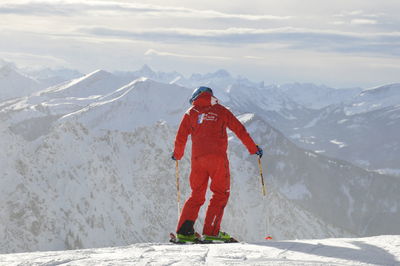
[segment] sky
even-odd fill
[[[180,0],[146,0],[135,1],[111,0],[49,0],[45,1],[21,0],[0,0],[0,58],[15,63],[20,67],[63,67],[75,69],[85,73],[98,69],[113,70],[135,70],[146,64],[158,71],[177,71],[187,76],[193,73],[209,73],[223,68],[235,76],[243,76],[255,81],[263,81],[267,84],[281,84],[289,82],[310,82],[339,88],[354,87],[372,87],[400,81],[400,4],[399,0],[338,0],[332,1],[310,0],[219,0],[186,1]]]

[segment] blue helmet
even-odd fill
[[[203,92],[207,92],[211,93],[212,96],[213,94],[213,92],[211,88],[203,86],[200,87],[194,90],[191,97],[189,101],[191,105]]]

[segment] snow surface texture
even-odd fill
[[[41,252],[18,254],[0,255],[0,265],[14,266],[19,265],[115,265],[246,265],[365,265],[382,265],[391,266],[400,265],[400,236],[380,236],[380,237],[336,239],[312,240],[302,240],[273,242],[275,241],[253,244],[242,243],[232,244],[195,245],[151,244],[143,243],[122,247],[55,252]]]
[[[174,162],[170,158],[177,126],[188,105],[191,90],[174,84],[159,83],[143,77],[126,83],[112,74],[104,71],[96,71],[85,76],[25,97],[12,100],[0,104],[0,167],[1,171],[0,216],[0,253],[44,250],[56,250],[125,245],[143,242],[166,242],[169,232],[175,229],[177,217]],[[382,234],[399,234],[400,214],[398,210],[400,203],[400,180],[371,172],[298,148],[261,117],[245,113],[240,118],[256,140],[266,151],[263,161],[268,196],[262,197],[256,156],[250,156],[238,139],[230,133],[229,150],[232,180],[231,197],[221,226],[242,241],[260,241],[268,233],[277,240],[305,238],[349,237]],[[180,163],[182,201],[190,194],[187,178],[190,166],[190,141],[184,158]],[[201,231],[205,208],[202,208],[195,230]],[[238,88],[232,87],[224,95],[232,93]]]

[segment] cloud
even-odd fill
[[[334,22],[333,24],[338,25],[342,24],[363,25],[373,25],[382,24],[385,19],[386,15],[383,13],[367,13],[362,10],[354,10],[352,11],[345,11],[339,14],[334,15],[335,18],[340,18],[340,20]]]
[[[310,49],[324,51],[351,52],[370,52],[400,56],[400,46],[398,45],[400,41],[400,32],[382,33],[369,33],[347,32],[332,30],[319,30],[303,28],[286,27],[270,29],[242,28],[213,29],[165,28],[133,30],[128,31],[102,27],[86,27],[78,29],[82,33],[104,38],[126,38],[134,40],[141,40],[157,42],[171,42],[175,43],[186,42],[191,42],[226,45],[233,45],[263,43],[285,44],[293,49]]]
[[[134,3],[127,3],[108,1],[65,1],[49,1],[31,1],[16,3],[12,1],[7,1],[0,4],[0,14],[35,15],[46,15],[51,16],[56,15],[71,16],[85,14],[92,12],[111,12],[122,13],[120,12],[136,13],[141,16],[160,17],[172,17],[176,18],[181,17],[185,17],[201,19],[232,19],[253,21],[268,20],[287,20],[293,18],[290,16],[262,15],[229,13],[212,10],[204,10],[182,7],[173,7],[144,4]]]
[[[41,62],[41,64],[44,64],[48,66],[58,66],[63,65],[64,67],[67,63],[64,59],[51,55],[36,54],[23,52],[0,52],[0,57],[5,59],[9,61],[15,62],[21,65],[28,65],[32,63],[36,63]],[[0,58],[0,62],[1,64],[1,59]],[[5,62],[3,59],[2,61]]]
[[[233,59],[229,57],[218,56],[198,55],[191,55],[174,53],[168,52],[164,52],[153,49],[150,49],[146,51],[144,55],[149,56],[154,56],[152,55],[161,56],[166,56],[183,58],[202,59],[222,60],[229,60]]]
[[[82,33],[90,34],[100,36],[135,38],[139,38],[147,40],[162,41],[162,40],[191,41],[225,42],[235,41],[242,43],[264,42],[276,40],[292,39],[296,39],[304,36],[308,38],[311,36],[315,36],[315,38],[319,38],[331,36],[346,38],[358,38],[362,34],[317,30],[287,27],[269,29],[247,28],[208,29],[178,28],[158,28],[134,30],[121,30],[108,27],[81,27],[78,31]]]
[[[78,4],[68,4],[61,2],[52,3],[48,2],[22,2],[18,3],[8,2],[2,2],[0,5],[0,14],[4,14],[27,15],[42,15],[40,16],[46,15],[53,16],[57,15],[66,16],[81,13],[82,9],[81,10],[82,6]]]
[[[350,11],[344,11],[339,14],[334,15],[334,17],[342,17],[340,18],[347,17],[353,18],[356,17],[365,17],[374,18],[381,17],[385,16],[385,13],[379,12],[381,13],[366,13],[365,11],[361,10],[354,10]]]
[[[349,22],[352,24],[365,25],[373,25],[378,23],[377,20],[367,19],[353,19]]]

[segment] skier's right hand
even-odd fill
[[[258,149],[256,153],[259,157],[260,159],[263,155],[263,151],[262,148],[257,145],[257,149]]]

